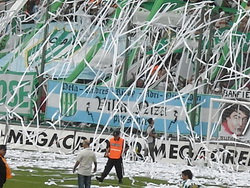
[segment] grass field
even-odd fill
[[[8,180],[4,186],[4,188],[54,188],[63,187],[74,188],[78,188],[77,181],[77,175],[72,173],[70,170],[60,169],[56,169],[50,170],[52,169],[30,168],[20,167],[17,169],[11,171],[16,175],[12,179]],[[105,181],[101,183],[97,182],[93,176],[92,181],[92,186],[93,188],[110,186],[124,188],[142,188],[150,184],[150,187],[160,187],[160,185],[170,185],[169,183],[163,180],[151,179],[147,177],[134,177],[130,178],[126,177],[123,180],[123,184],[119,184],[115,174],[110,174],[111,178],[103,180]],[[228,188],[228,185],[222,186],[205,184],[205,187],[222,188]],[[236,186],[239,187],[249,188],[250,186]],[[177,185],[171,185],[177,187]]]
[[[76,174],[72,174],[72,172],[66,170],[56,169],[52,170],[48,169],[30,168],[18,168],[12,172],[16,175],[12,179],[8,180],[4,186],[4,188],[48,188],[69,187],[77,187],[77,178]],[[123,180],[123,184],[119,184],[114,174],[112,179],[105,179],[104,182],[100,183],[93,178],[92,183],[93,187],[106,187],[110,185],[118,187],[118,184],[121,188],[125,188],[132,187],[139,188],[144,187],[150,182],[151,185],[156,185],[165,184],[168,182],[161,180],[157,180],[144,177],[133,177],[133,179],[125,178]],[[93,186],[97,184],[99,186]]]
[[[181,180],[180,172],[184,169],[189,169],[194,173],[195,181],[204,188],[250,188],[250,184],[249,171],[237,172],[231,170],[226,171],[226,167],[219,166],[218,171],[211,168],[196,166],[190,166],[174,164],[151,163],[138,161],[124,160],[124,165],[125,177],[123,180],[123,184],[119,185],[115,174],[110,174],[103,183],[97,182],[94,176],[92,182],[92,188],[106,187],[112,185],[112,187],[119,187],[123,188],[128,187],[143,188],[141,187],[154,188],[177,188]],[[12,150],[8,152],[7,160],[15,175],[12,179],[8,180],[3,188],[53,188],[66,187],[77,188],[77,175],[72,173],[72,168],[76,158],[76,154],[69,154],[65,155],[60,153],[53,153],[37,152],[18,150]],[[107,160],[101,156],[103,155],[97,155],[98,159],[98,168],[97,175],[101,174]],[[114,169],[110,173],[115,173]]]

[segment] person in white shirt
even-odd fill
[[[148,121],[149,125],[148,125],[146,133],[147,133],[147,146],[146,146],[144,155],[145,157],[148,156],[148,151],[150,154],[150,156],[153,162],[155,162],[154,152],[155,142],[156,137],[157,139],[157,134],[155,132],[154,124],[154,120],[151,118],[150,118],[146,121]]]
[[[94,169],[93,171],[96,172],[97,168],[97,161],[95,153],[93,152],[89,146],[90,144],[89,139],[88,141],[87,139],[83,141],[82,145],[84,149],[78,154],[76,162],[73,169],[73,173],[75,172],[77,167],[79,166],[77,173],[78,173],[78,184],[79,188],[90,188],[91,184],[91,178],[92,172],[91,173],[92,167],[93,162],[94,164]]]

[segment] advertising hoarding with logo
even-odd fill
[[[127,88],[109,88],[101,86],[96,86],[92,87],[87,85],[69,83],[49,80],[48,85],[48,93],[49,93],[46,111],[46,118],[52,120],[60,120],[72,122],[81,122],[95,124],[107,125],[117,127],[121,126],[138,128],[144,130],[147,126],[145,122],[149,118],[155,118],[155,128],[157,132],[177,133],[178,131],[182,134],[190,134],[190,125],[189,118],[191,107],[193,100],[193,95],[179,95],[173,92],[167,92],[151,90],[137,89],[131,90]],[[205,95],[198,95],[197,101],[198,105],[196,109],[196,118],[194,130],[199,134],[206,135],[207,127],[207,115],[209,107],[209,99],[217,96]],[[217,111],[217,106],[214,106],[214,110]]]

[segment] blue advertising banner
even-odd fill
[[[156,132],[160,132],[188,134],[190,133],[190,124],[189,117],[194,95],[190,94],[180,95],[174,92],[166,92],[153,90],[149,90],[138,88],[134,89],[124,88],[110,88],[102,86],[98,86],[92,87],[88,85],[76,84],[50,80],[48,83],[48,99],[45,117],[52,120],[60,120],[72,122],[81,122],[95,124],[107,125],[117,127],[121,126],[138,128],[141,130],[145,130],[147,126],[147,119],[152,117],[155,121],[155,126]],[[197,101],[199,105],[196,109],[196,121],[194,131],[200,135],[206,135],[209,109],[209,102],[210,98],[218,98],[218,96],[210,95],[199,95]],[[213,111],[217,111],[219,105],[214,105]]]

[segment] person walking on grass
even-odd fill
[[[7,149],[6,145],[0,145],[0,188],[2,188],[4,183],[6,182],[6,179],[10,179],[12,177],[11,172],[11,170],[6,161],[4,157],[6,153]]]
[[[85,141],[84,139],[82,145],[84,149],[78,154],[76,162],[73,169],[73,173],[75,172],[77,167],[79,166],[77,173],[78,173],[78,184],[79,188],[90,188],[91,184],[91,179],[92,171],[91,173],[92,168],[92,164],[94,163],[94,167],[93,172],[96,172],[97,168],[97,161],[95,153],[93,152],[89,146],[90,144],[89,140],[86,139]]]
[[[113,133],[113,137],[110,139],[105,156],[109,157],[104,170],[100,177],[96,177],[96,178],[99,182],[103,182],[104,179],[109,173],[113,167],[114,165],[115,167],[116,172],[120,185],[122,182],[123,174],[122,155],[124,148],[124,139],[120,137],[120,130],[115,130]]]

